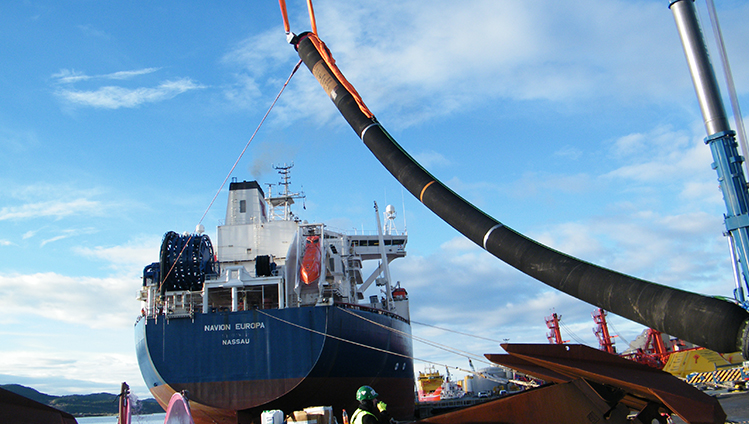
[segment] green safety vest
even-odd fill
[[[351,424],[363,424],[363,417],[366,415],[370,415],[374,417],[376,419],[377,417],[369,411],[365,411],[361,409],[357,409],[352,416]]]

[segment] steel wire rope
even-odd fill
[[[357,346],[377,351],[388,354],[422,362],[445,367],[468,373],[476,373],[473,371],[464,369],[457,367],[453,367],[436,362],[412,356],[390,351],[372,346],[339,337],[318,331],[283,319],[269,314],[258,309],[254,310],[261,314],[289,325],[317,334]]]
[[[486,360],[482,356],[478,356],[470,352],[464,351],[434,342],[430,341],[426,339],[403,332],[358,315],[346,309],[338,307],[342,310],[354,316],[379,326],[389,331],[395,332],[410,338],[440,349],[444,350],[450,353],[468,357],[470,363],[471,356],[476,360],[492,366],[496,364]],[[486,373],[474,370],[468,370],[457,367],[451,367],[457,370],[479,376],[483,378],[491,380],[493,377],[488,377]],[[422,360],[418,358],[412,358],[420,361],[443,366],[449,369],[449,365],[440,364],[430,361]],[[506,379],[510,382],[514,382],[523,385],[526,383],[511,379]],[[459,334],[464,334],[467,336],[471,336],[470,334],[453,331]],[[417,323],[423,325],[432,326],[427,324]],[[474,337],[482,338],[481,336],[475,336]],[[491,338],[486,340],[494,341]],[[452,331],[448,329],[443,330]],[[414,321],[409,322],[414,323]]]
[[[471,357],[478,361],[493,365],[491,362],[487,361],[481,356],[470,352],[464,351],[445,345],[435,342],[389,327],[385,325],[356,314],[351,311],[344,308],[339,308],[343,311],[363,320],[381,327],[389,331],[394,332],[409,338],[451,353]]]
[[[313,333],[355,345],[393,355],[411,359],[422,360],[412,356],[390,351],[365,344],[349,340],[323,332],[312,329],[269,314],[258,309],[254,311],[284,323]],[[437,362],[433,364],[440,365]]]
[[[437,329],[454,333],[471,337],[485,340],[498,343],[500,344],[505,342],[503,341],[497,340],[480,336],[449,329],[429,324],[419,322],[411,320],[410,323],[415,324],[431,327]]]
[[[458,354],[461,356],[467,356],[470,362],[471,357],[476,360],[492,366],[496,364],[489,361],[485,360],[483,356],[479,356],[470,352],[464,351],[434,342],[430,341],[426,339],[403,332],[358,315],[346,309],[338,307],[342,310],[354,316],[379,326],[389,331],[395,332],[410,338],[454,354]],[[478,372],[480,371],[462,369],[458,367],[452,367],[457,370],[480,376],[481,378],[492,379],[486,376],[486,373]],[[454,332],[460,334],[464,334],[467,336],[471,336],[470,334],[453,331]],[[428,361],[424,361],[429,363],[436,364],[436,363]],[[431,326],[427,324],[417,323],[424,325]],[[453,330],[443,329],[451,332]],[[474,337],[482,338],[481,336],[475,336]],[[486,340],[494,341],[491,338]],[[432,326],[441,329],[440,327]],[[418,358],[412,358],[419,360]],[[414,323],[414,321],[409,322]]]
[[[708,12],[712,26],[716,45],[720,56],[723,70],[736,127],[737,136],[742,153],[745,157],[749,157],[749,148],[747,147],[746,132],[740,106],[736,92],[735,85],[724,42],[713,0],[706,0]],[[744,167],[749,166],[744,160]]]
[[[296,73],[303,61],[300,59],[295,66],[287,79],[274,99],[253,133],[247,142],[227,174],[227,175],[213,197],[208,206],[199,220],[196,226],[198,226],[202,223],[218,196],[225,186],[235,169],[241,159],[275,105],[289,83],[294,74]],[[169,270],[160,281],[159,287],[159,291],[161,291],[163,285],[168,277],[172,272],[174,268],[193,236],[193,234],[190,234],[185,244]]]
[[[251,143],[273,108],[293,76],[297,71],[302,63],[300,59],[295,66],[268,109],[255,130],[238,157],[211,201],[208,207],[197,224],[203,223],[202,222],[205,217],[223,188]]]
[[[560,318],[559,324],[560,322],[560,326],[564,327],[565,331],[570,334],[571,338],[577,342],[578,344],[585,345],[585,344],[579,336],[578,336],[563,322],[562,322]]]
[[[628,348],[630,344],[630,343],[627,339],[623,337],[613,323],[609,321],[607,321],[608,326],[612,328],[617,337],[627,344]]]

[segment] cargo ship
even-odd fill
[[[376,388],[394,418],[408,419],[414,415],[414,376],[408,293],[402,286],[390,282],[389,262],[406,255],[407,233],[398,233],[394,226],[395,208],[388,206],[382,227],[376,202],[374,206],[378,231],[368,234],[348,234],[319,223],[307,223],[291,212],[291,206],[305,194],[290,192],[290,165],[275,167],[281,175],[279,194],[274,196],[270,184],[267,197],[257,181],[230,182],[225,224],[217,226],[217,249],[201,227],[193,234],[165,233],[158,261],[145,267],[139,297],[143,307],[135,325],[136,351],[141,373],[151,393],[164,408],[174,392],[187,392],[195,422],[227,423],[248,422],[259,417],[264,410],[296,411],[311,405],[328,405],[338,414],[343,407],[353,412],[357,403],[354,392],[363,384]],[[378,290],[366,299],[364,293],[373,283]],[[365,261],[372,264],[366,277]]]

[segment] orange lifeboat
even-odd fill
[[[406,290],[403,288],[397,288],[392,291],[392,296],[394,300],[404,300],[408,299],[408,295]]]
[[[319,242],[319,236],[308,236],[306,239],[304,253],[300,268],[300,277],[304,284],[308,285],[314,282],[319,278],[321,266],[320,267],[321,253]]]

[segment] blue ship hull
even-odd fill
[[[175,391],[187,390],[197,423],[204,416],[207,422],[236,422],[259,415],[263,410],[280,409],[286,413],[312,406],[333,406],[336,416],[343,407],[351,413],[356,408],[355,391],[361,385],[371,385],[378,391],[393,417],[404,419],[413,418],[414,390],[413,355],[409,324],[398,317],[378,311],[349,305],[338,305],[199,314],[185,318],[140,318],[135,329],[137,355],[143,377],[151,392],[163,406]]]

